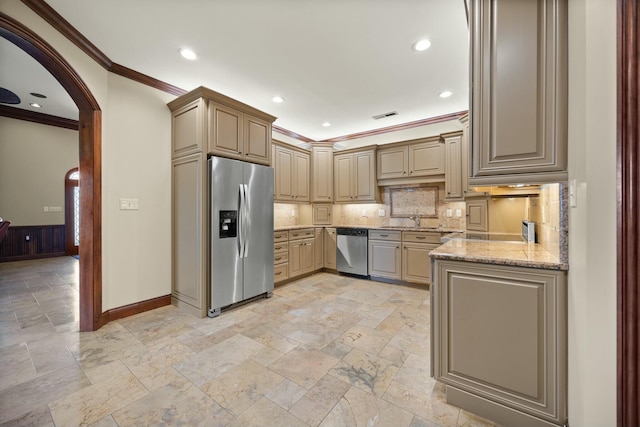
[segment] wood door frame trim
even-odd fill
[[[639,0],[617,0],[617,162],[616,166],[617,218],[617,426],[640,425],[640,409],[638,403],[640,396],[640,337],[638,333],[640,326],[640,279],[638,261],[640,254],[640,217],[638,196],[640,192],[640,149],[639,145],[640,129],[638,118],[640,111],[640,86],[637,81],[640,71],[638,52],[640,45],[640,7]]]
[[[23,50],[37,61],[55,77],[75,102],[79,110],[79,170],[83,180],[80,190],[80,201],[81,211],[80,228],[81,232],[80,253],[80,331],[92,331],[102,327],[104,320],[102,314],[102,266],[101,229],[101,150],[102,134],[101,129],[102,119],[100,106],[88,87],[77,73],[63,57],[50,45],[34,32],[0,11],[0,35]]]

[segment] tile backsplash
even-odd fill
[[[414,220],[404,217],[391,217],[390,188],[385,186],[381,191],[381,203],[363,204],[334,204],[333,209],[333,225],[350,225],[368,227],[391,226],[400,226],[413,227],[415,224]],[[466,229],[466,207],[465,202],[444,202],[445,196],[444,182],[427,185],[438,188],[438,195],[435,208],[437,213],[437,217],[420,219],[420,227],[442,227],[451,229],[462,230]],[[280,227],[298,225],[312,225],[311,214],[311,207],[307,205],[284,204],[275,203],[274,222],[275,227]],[[409,194],[414,192],[417,186],[406,186],[404,187],[393,187],[395,192],[404,190]],[[384,216],[379,216],[380,212],[384,210]],[[410,196],[405,200],[413,200]],[[447,216],[448,212],[452,216]],[[459,218],[456,213],[460,214]]]

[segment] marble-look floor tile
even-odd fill
[[[417,384],[421,386],[425,384],[430,384],[433,380],[430,374],[430,361],[428,357],[421,357],[410,354],[402,366],[395,375],[394,381],[407,385]]]
[[[321,349],[341,335],[342,331],[302,318],[295,318],[277,328],[276,332],[281,335],[310,347],[318,349]]]
[[[371,394],[354,387],[351,387],[322,422],[320,427],[340,427],[344,426],[363,427],[384,427],[388,426],[401,427],[410,427],[414,416],[411,412],[402,409]]]
[[[308,425],[296,417],[265,397],[243,413],[229,424],[228,427],[260,427],[271,426],[304,427],[309,427]]]
[[[329,370],[335,366],[339,361],[339,359],[314,349],[300,347],[293,350],[269,366],[270,369],[307,389],[311,388],[315,383],[327,374]]]
[[[265,346],[251,339],[240,334],[236,335],[173,365],[174,368],[197,386],[199,387],[245,361],[255,354],[265,349]]]
[[[352,289],[345,292],[341,294],[341,298],[347,299],[363,303],[374,306],[378,306],[382,304],[386,301],[395,293],[392,289],[384,288],[380,288],[375,290],[371,289]]]
[[[330,374],[354,386],[373,394],[377,396],[382,396],[398,371],[399,367],[387,360],[364,352],[358,349],[354,349],[330,371]]]
[[[167,385],[143,397],[114,412],[113,417],[120,427],[134,426],[169,425],[200,426],[207,427],[212,426],[224,426],[233,420],[233,416],[211,399],[203,392],[193,385],[186,388],[178,388],[172,385]]]
[[[246,361],[207,383],[202,386],[201,390],[214,400],[222,407],[234,415],[237,416],[261,399],[266,394],[278,386],[284,379],[283,377],[253,361]]]
[[[8,388],[0,392],[0,423],[3,423],[23,415],[54,400],[90,386],[89,381],[77,364],[74,364],[35,378],[26,382]]]
[[[394,308],[379,306],[373,306],[366,304],[364,304],[354,311],[354,315],[355,314],[362,318],[358,323],[358,325],[374,329],[391,314],[394,312]]]
[[[3,422],[1,426],[22,427],[56,427],[50,413],[49,407],[45,404],[23,415],[8,422]]]
[[[56,425],[65,426],[91,424],[135,401],[149,393],[133,374],[128,373],[91,386],[49,403],[52,417]]]
[[[0,348],[0,391],[27,381],[36,376],[36,371],[33,365],[27,345],[28,344],[24,343],[15,344]]]
[[[464,410],[460,410],[460,413],[458,419],[457,427],[497,427],[498,425],[492,421],[486,419]]]
[[[306,394],[308,390],[292,381],[285,379],[273,389],[266,394],[266,397],[286,410],[288,410],[299,400]]]
[[[274,326],[267,326],[261,325],[242,333],[244,335],[264,345],[283,353],[287,353],[301,344],[299,342],[279,334],[274,331]]]
[[[296,416],[310,426],[317,426],[331,410],[342,397],[350,387],[350,385],[334,377],[327,375],[319,380],[297,403],[293,405],[289,412]]]
[[[112,415],[109,415],[96,422],[91,424],[90,423],[90,427],[119,427]]]
[[[60,341],[58,337],[54,335],[48,338],[36,341],[32,341],[28,345],[33,365],[38,374],[54,371],[60,368],[77,363],[75,359],[64,343]]]
[[[338,340],[338,342],[351,346],[372,354],[378,354],[387,344],[394,335],[387,332],[380,331],[359,325],[356,325],[345,332]]]
[[[389,345],[403,350],[415,355],[428,357],[430,353],[430,341],[428,333],[419,333],[408,327],[404,327],[389,341]]]

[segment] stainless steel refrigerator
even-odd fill
[[[208,312],[209,317],[216,317],[224,307],[261,295],[270,296],[274,286],[273,226],[274,170],[270,167],[212,156],[208,161],[209,188],[210,242],[210,306]]]

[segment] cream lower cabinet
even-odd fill
[[[399,280],[401,277],[401,245],[400,241],[370,240],[368,249],[369,275],[379,277]]]
[[[314,255],[314,263],[313,270],[318,270],[322,269],[324,264],[323,260],[324,252],[324,228],[315,228],[314,233],[315,234],[314,241],[314,249],[313,247]]]
[[[336,261],[337,239],[336,228],[324,228],[324,257],[323,262],[324,268],[332,269],[334,270],[337,268]]]
[[[566,272],[560,271],[444,260],[438,259],[434,261],[434,283],[431,288],[432,368],[435,379],[447,384],[447,402],[504,425],[550,426],[566,424],[567,364],[567,299]]]
[[[288,260],[289,264],[289,279],[313,271],[315,262],[314,254],[315,240],[315,233],[313,228],[305,229],[289,230],[289,240],[288,244],[289,252]]]
[[[401,276],[402,280],[417,283],[431,283],[431,277],[429,252],[439,246],[438,244],[410,243],[402,243],[402,272]]]
[[[288,231],[279,231],[274,233],[274,284],[283,281],[289,277],[289,265],[288,261],[289,257],[288,242]]]

